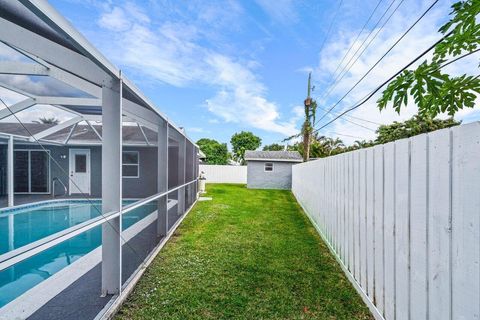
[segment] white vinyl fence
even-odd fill
[[[205,172],[206,178],[206,183],[236,183],[247,184],[247,166],[240,166],[218,165],[200,165],[199,172]]]
[[[345,272],[377,319],[397,320],[406,319],[480,319],[480,122],[454,127],[386,144],[293,166],[293,193],[334,253]]]

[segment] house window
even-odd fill
[[[264,164],[264,171],[267,172],[273,172],[273,167],[274,169],[273,163],[268,162]]]
[[[123,151],[122,154],[122,176],[126,178],[138,178],[139,176],[139,152],[137,151]]]

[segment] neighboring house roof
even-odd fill
[[[22,125],[18,123],[6,123],[0,122],[0,133],[10,134],[29,138],[34,135],[55,126],[54,124],[24,123]],[[89,125],[77,125],[70,139],[68,144],[100,144],[101,142],[97,135]],[[124,125],[122,129],[124,144],[146,145],[145,139],[139,127],[131,125]],[[73,126],[70,126],[54,133],[42,139],[54,142],[64,143],[70,133]],[[150,144],[157,144],[157,133],[145,127],[142,128]],[[102,126],[94,123],[93,126],[100,136],[102,135]]]
[[[302,162],[303,160],[300,154],[296,151],[245,151],[245,160],[250,161],[274,161],[295,162]]]

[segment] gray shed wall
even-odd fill
[[[292,165],[296,164],[293,162],[258,161],[248,161],[247,166],[247,187],[254,189],[291,189],[292,173]],[[266,162],[274,164],[274,170],[270,172],[264,172],[264,165]]]

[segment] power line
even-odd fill
[[[362,121],[376,125],[380,125],[382,124],[371,120],[370,120],[358,117],[349,115],[348,117],[352,119],[356,119],[357,120]],[[318,106],[317,104],[317,108],[321,109],[321,110],[325,111],[328,109]]]
[[[380,125],[382,124],[371,120],[370,120],[358,117],[350,115],[347,117],[354,119],[361,121],[362,121],[376,125]],[[325,110],[327,109],[322,109]]]
[[[335,14],[331,22],[327,31],[327,33],[323,41],[319,51],[320,52],[322,51],[325,44],[329,37],[333,26],[337,18],[340,11],[340,9],[343,3],[343,0],[341,0],[338,6]]]
[[[373,132],[377,131],[375,130],[370,128],[361,124],[360,124],[348,119],[343,119],[346,121],[355,125],[371,131]],[[371,122],[371,121],[359,118],[356,119],[369,122]],[[326,109],[321,107],[316,106],[322,110],[326,111]],[[356,118],[354,117],[348,116],[351,118]],[[378,124],[376,125],[380,125],[382,124]]]
[[[331,33],[332,28],[337,18],[340,11],[340,9],[343,3],[343,0],[341,0],[337,8],[335,15],[332,20],[330,24],[326,35],[324,39],[320,48],[320,53],[323,49],[323,48]],[[375,8],[366,22],[363,27],[361,31],[357,37],[358,40],[358,38],[365,28],[366,26],[373,16],[380,4],[383,0],[380,0],[377,4]],[[353,124],[368,130],[375,132],[375,130],[363,125],[350,120],[345,120]],[[355,117],[350,117],[362,121],[363,121],[379,125],[379,124],[373,122],[368,120]],[[345,58],[346,54],[342,59],[342,63]],[[320,109],[324,110],[325,112],[325,109],[320,107]],[[394,3],[397,0],[393,0]],[[352,47],[348,50],[350,51]]]
[[[383,29],[393,15],[398,9],[403,2],[403,0],[398,5],[390,15],[384,22],[379,29],[376,29],[380,22],[381,22],[390,9],[397,0],[390,1],[390,3],[369,33],[362,42],[347,62],[338,75],[336,75],[336,72],[341,65],[337,66],[337,68],[333,75],[333,81],[331,81],[327,87],[328,88],[320,99],[323,100],[327,98],[338,84],[342,80],[346,74],[353,66],[363,54],[373,41]],[[357,54],[371,36],[375,30],[377,30],[375,34],[367,44],[359,55],[357,56]],[[356,56],[357,57],[354,62],[350,64]],[[353,48],[354,43],[353,43],[351,48]]]
[[[336,73],[343,63],[345,59],[353,48],[355,44],[363,32],[375,13],[379,6],[383,1],[384,0],[379,0],[369,17],[365,23],[347,51],[342,58],[334,72],[333,71],[332,78],[334,78],[336,74]],[[395,0],[391,3],[393,4]],[[360,48],[363,44],[363,42],[361,46],[360,44]],[[381,17],[379,21],[382,19]],[[372,32],[374,28],[373,27]],[[369,37],[368,35],[367,38]]]
[[[341,99],[334,104],[319,120],[317,120],[314,126],[317,124],[341,102],[362,80],[381,62],[385,56],[387,56],[400,41],[418,24],[421,20],[440,0],[435,0],[413,24],[398,38],[395,42],[377,61],[347,92],[343,95]],[[443,41],[443,39],[439,41]]]
[[[346,110],[330,121],[321,127],[312,132],[317,132],[322,129],[329,125],[343,116],[347,113],[352,111],[364,104],[376,93],[385,85],[395,78],[402,72],[408,68],[430,51],[435,48],[436,45],[441,42],[453,33],[451,31],[430,47],[400,70],[391,77],[376,88],[368,95],[361,99],[362,101],[358,102],[352,107]],[[476,50],[469,52],[450,61],[445,63],[432,72],[434,72],[455,62],[470,55],[480,51],[480,49],[476,49]],[[479,76],[475,77],[478,78]]]
[[[353,55],[347,64],[342,70],[333,84],[329,89],[325,97],[322,98],[322,100],[329,96],[341,81],[348,73],[370,46],[380,33],[399,8],[404,1],[405,0],[401,0],[397,6],[374,35],[363,49],[358,56]],[[354,57],[355,59],[350,65],[350,63]],[[356,54],[361,47],[359,47],[355,54]]]
[[[357,139],[366,140],[364,137],[355,136],[353,135],[343,134],[332,131],[331,131],[328,133],[335,135],[348,137]]]

